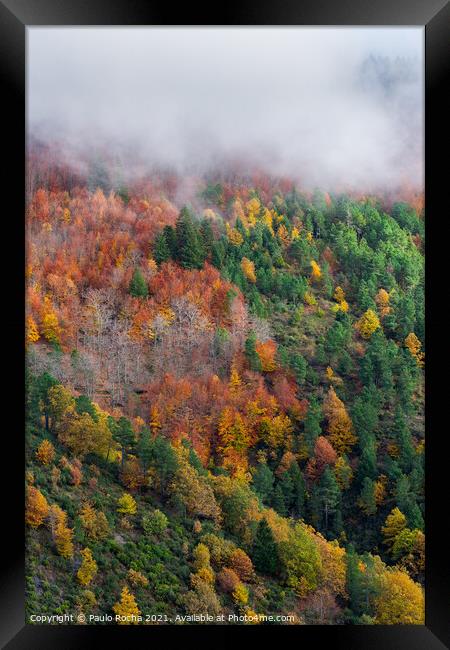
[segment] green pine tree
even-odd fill
[[[51,388],[59,383],[53,376],[46,372],[30,381],[29,392],[29,411],[30,415],[38,425],[41,414],[42,413],[45,419],[45,427],[48,432],[49,428],[50,406],[49,402],[48,393]]]
[[[252,551],[252,559],[256,570],[263,574],[270,575],[276,575],[278,568],[278,549],[271,530],[266,520],[263,518],[259,523],[256,533]]]
[[[148,295],[148,288],[147,283],[141,272],[139,268],[136,268],[133,273],[132,279],[131,279],[129,287],[129,292],[133,297],[142,298],[146,298]]]
[[[259,464],[257,469],[253,477],[253,489],[260,498],[263,503],[269,503],[273,492],[274,477],[272,472],[265,462]]]
[[[377,512],[377,507],[375,497],[375,486],[374,481],[368,477],[364,477],[363,482],[362,489],[360,495],[360,504],[363,511],[368,515],[373,515]]]
[[[202,220],[200,228],[200,235],[202,240],[203,248],[206,256],[208,259],[211,254],[214,241],[214,235],[210,219],[204,219]]]
[[[314,446],[317,439],[321,434],[321,428],[320,424],[322,417],[322,411],[316,397],[311,397],[304,423],[304,437],[308,452],[312,454],[314,450]]]
[[[156,236],[154,243],[153,250],[153,257],[158,265],[169,260],[171,256],[171,253],[167,241],[166,236],[163,231]]]
[[[98,420],[98,416],[93,404],[87,395],[79,395],[75,400],[75,407],[78,414],[88,413],[95,422],[99,421]]]
[[[287,516],[287,509],[285,500],[285,496],[280,482],[278,482],[274,490],[272,498],[272,507],[282,516]]]
[[[335,476],[330,467],[327,467],[322,475],[319,484],[318,494],[320,507],[322,511],[323,519],[323,528],[325,532],[329,532],[330,528],[331,517],[337,512],[340,504],[340,490],[336,480]]]
[[[151,433],[149,427],[144,426],[139,433],[139,440],[137,444],[137,455],[141,462],[141,463],[145,473],[149,466],[151,460],[153,456],[153,446],[151,437]]]
[[[177,240],[175,228],[169,225],[164,227],[163,232],[170,254],[171,259],[176,259],[177,247]]]
[[[121,467],[123,468],[127,454],[133,450],[135,443],[135,435],[130,420],[122,415],[116,423],[113,432],[113,437],[116,442],[118,442],[121,447],[122,456],[121,461]]]
[[[304,518],[305,512],[306,488],[305,482],[301,471],[297,462],[295,461],[290,466],[288,472],[291,478],[293,487],[292,502],[292,511],[294,516]]]
[[[262,366],[261,361],[256,351],[256,335],[252,330],[245,342],[245,353],[247,358],[249,362],[250,368],[255,371],[262,371]]]
[[[155,470],[158,476],[161,495],[165,492],[177,469],[178,465],[175,454],[168,440],[161,436],[157,436],[153,443],[152,466]]]
[[[202,239],[198,228],[194,222],[190,212],[187,207],[183,207],[180,212],[176,226],[176,259],[183,268],[192,269],[198,269],[202,268],[206,257]]]

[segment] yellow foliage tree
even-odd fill
[[[375,622],[382,625],[409,624],[424,625],[424,596],[423,591],[420,585],[414,582],[404,570],[389,568],[382,574],[380,582],[380,591],[374,602],[376,611]]]
[[[88,501],[83,506],[80,512],[79,517],[87,536],[91,539],[97,541],[106,538],[109,532],[109,526],[105,513],[96,511]]]
[[[266,208],[264,208],[262,219],[262,223],[268,228],[272,235],[274,235],[273,224],[273,218],[274,214],[269,210]]]
[[[337,482],[342,491],[348,489],[353,477],[353,472],[351,467],[343,456],[339,456],[334,466],[334,471]]]
[[[247,427],[241,414],[235,409],[231,407],[226,407],[221,414],[218,425],[218,431],[220,443],[219,450],[226,453],[229,448],[235,449],[237,451],[244,451],[250,446],[250,436]]]
[[[336,288],[333,296],[336,301],[338,304],[333,309],[333,311],[338,311],[340,310],[344,312],[347,312],[349,308],[348,304],[345,298],[345,294],[343,290],[340,286],[337,286]]]
[[[54,460],[55,454],[54,446],[48,439],[44,439],[37,448],[36,453],[36,458],[41,464],[46,465],[50,464]]]
[[[336,394],[334,388],[331,386],[323,404],[324,413],[328,420],[328,424],[329,442],[337,452],[341,455],[345,454],[351,450],[357,439],[353,432],[352,423],[343,403]]]
[[[73,558],[73,544],[72,540],[73,534],[73,530],[68,528],[64,520],[60,520],[56,527],[55,534],[55,541],[56,547],[60,555],[68,559]]]
[[[243,242],[243,237],[241,233],[235,228],[231,228],[229,224],[227,222],[226,227],[226,229],[227,237],[231,244],[235,246],[240,246]]]
[[[333,296],[337,303],[338,302],[339,303],[345,300],[345,294],[343,290],[340,286],[337,286],[336,288]]]
[[[383,535],[385,545],[391,550],[397,537],[406,527],[406,516],[400,511],[398,507],[395,507],[387,517],[384,525],[381,530]]]
[[[356,328],[360,334],[364,339],[369,339],[376,330],[380,327],[380,323],[379,319],[377,315],[372,309],[368,309],[361,317],[356,324]]]
[[[314,296],[311,292],[307,291],[304,296],[304,300],[308,306],[313,306],[317,304],[317,302]]]
[[[160,414],[158,409],[157,406],[152,406],[150,410],[150,426],[152,433],[157,434],[162,427],[160,419]]]
[[[49,508],[48,517],[48,526],[53,538],[55,538],[56,529],[59,523],[65,524],[67,520],[67,515],[61,507],[56,504],[52,504]]]
[[[27,343],[34,343],[38,341],[40,337],[37,326],[32,316],[28,316],[26,323],[26,339]]]
[[[232,594],[234,602],[239,606],[246,605],[248,603],[249,593],[247,588],[240,582],[236,587]]]
[[[389,314],[391,310],[389,303],[390,297],[389,293],[385,289],[381,288],[380,289],[375,297],[375,301],[377,305],[380,315],[382,318]]]
[[[28,486],[27,491],[25,518],[27,524],[34,528],[39,527],[47,516],[49,511],[48,503],[45,497],[38,489],[33,486]]]
[[[175,474],[174,479],[170,486],[171,493],[177,496],[185,506],[187,511],[192,517],[197,516],[207,517],[219,524],[221,517],[221,510],[217,503],[211,486],[205,477],[199,475],[189,462],[188,457],[188,450],[180,447],[177,451],[177,455],[179,466]]]
[[[48,394],[49,414],[51,418],[51,425],[54,430],[58,432],[60,426],[66,417],[73,414],[75,417],[75,400],[70,391],[61,384],[57,384],[49,389]]]
[[[319,281],[322,275],[321,269],[319,265],[316,261],[312,260],[311,260],[310,264],[312,269],[311,274],[311,280],[313,281]]]
[[[322,565],[321,586],[326,588],[332,593],[346,598],[346,556],[345,549],[339,546],[336,540],[329,542],[321,534],[316,534],[315,538],[322,561]]]
[[[285,247],[289,246],[290,242],[290,238],[289,233],[287,229],[284,225],[285,224],[281,224],[278,229],[277,231],[277,235],[281,242],[284,247]]]
[[[132,496],[128,493],[124,493],[123,496],[118,499],[118,504],[117,511],[124,514],[134,515],[137,510],[137,506],[136,502]]]
[[[381,475],[375,483],[374,492],[376,505],[378,506],[383,503],[386,495],[386,486],[387,478],[385,475]]]
[[[85,549],[81,551],[82,558],[82,563],[77,573],[77,577],[79,581],[83,586],[87,586],[93,579],[97,572],[98,568],[90,549],[86,547]]]
[[[261,419],[260,431],[263,439],[271,448],[277,448],[282,446],[286,446],[289,437],[293,430],[293,426],[290,418],[286,415],[281,414],[272,418],[265,416]]]
[[[253,262],[246,257],[243,257],[241,261],[241,268],[243,272],[245,277],[251,282],[254,283],[256,282],[255,267]]]
[[[62,329],[60,327],[58,318],[51,304],[50,298],[47,295],[44,300],[44,304],[41,327],[41,332],[48,342],[59,344],[61,340]]]
[[[87,412],[80,415],[71,411],[63,421],[62,425],[58,425],[58,439],[71,450],[74,454],[80,458],[96,449],[97,445],[97,432],[98,434],[97,424]]]
[[[419,367],[423,367],[424,363],[424,355],[421,349],[421,343],[417,336],[411,331],[405,339],[405,344],[407,348],[411,354],[415,359]]]
[[[113,610],[119,618],[117,622],[122,625],[133,624],[138,624],[139,622],[138,618],[141,613],[137,605],[134,595],[130,593],[129,589],[126,586],[122,589],[120,601],[113,606]]]
[[[242,383],[238,372],[236,367],[234,363],[233,362],[231,369],[230,379],[228,385],[230,392],[235,394],[238,393],[240,387]]]
[[[194,567],[197,571],[202,568],[210,566],[210,552],[208,547],[204,544],[200,542],[195,548],[193,552],[194,562]]]

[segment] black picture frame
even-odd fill
[[[149,643],[161,643],[161,637],[171,641],[202,643],[211,632],[226,644],[241,635],[245,644],[274,632],[278,639],[287,635],[296,643],[328,643],[334,647],[394,650],[431,650],[449,647],[449,584],[446,513],[440,506],[440,495],[446,492],[445,428],[439,426],[439,410],[445,416],[446,400],[436,371],[444,361],[436,356],[441,354],[440,342],[448,339],[439,308],[432,309],[433,302],[439,305],[439,291],[436,278],[445,277],[444,238],[438,236],[445,213],[439,210],[447,193],[445,157],[448,107],[444,81],[449,67],[448,52],[449,4],[444,0],[332,0],[285,0],[277,3],[240,1],[211,9],[190,4],[174,9],[173,5],[137,0],[0,0],[0,69],[4,115],[2,158],[6,162],[2,195],[9,203],[8,211],[3,212],[3,249],[12,252],[4,277],[4,344],[11,353],[11,362],[4,365],[4,375],[7,379],[3,410],[11,415],[11,425],[3,431],[3,475],[12,470],[2,491],[3,551],[0,610],[1,614],[0,641],[8,650],[93,647],[100,635],[104,644],[113,641],[130,646],[143,640],[144,633]],[[426,472],[426,624],[422,626],[238,626],[208,628],[204,626],[126,628],[102,626],[38,626],[25,624],[24,523],[24,458],[21,428],[24,390],[23,364],[18,360],[17,350],[23,350],[24,317],[23,313],[25,169],[25,27],[38,25],[304,25],[425,26],[425,89],[426,95],[425,124],[427,240],[426,251],[427,366],[426,375],[426,425],[427,435]]]

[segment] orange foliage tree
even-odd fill
[[[260,359],[263,372],[273,372],[276,368],[276,363],[275,358],[277,347],[275,341],[270,339],[263,343],[258,341],[255,346],[256,351]]]
[[[44,439],[37,448],[36,453],[36,458],[41,464],[46,465],[50,464],[54,460],[55,454],[54,446],[48,439]]]
[[[27,491],[25,518],[27,524],[34,528],[39,527],[47,516],[49,511],[49,506],[47,501],[43,494],[38,489],[33,486],[28,486]]]

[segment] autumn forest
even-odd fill
[[[79,623],[164,624],[209,622],[251,624],[421,624],[424,620],[424,213],[421,195],[405,189],[396,196],[306,190],[288,177],[230,169],[188,177],[159,169],[130,178],[117,160],[102,152],[77,169],[59,159],[57,150],[36,140],[30,146],[27,192],[26,339],[26,433],[27,617],[73,614]]]
[[[244,626],[423,625],[425,616],[425,211],[423,185],[423,27],[253,26],[37,26],[27,27],[27,95],[25,207],[25,469],[26,621],[30,625],[167,626],[185,625]]]

